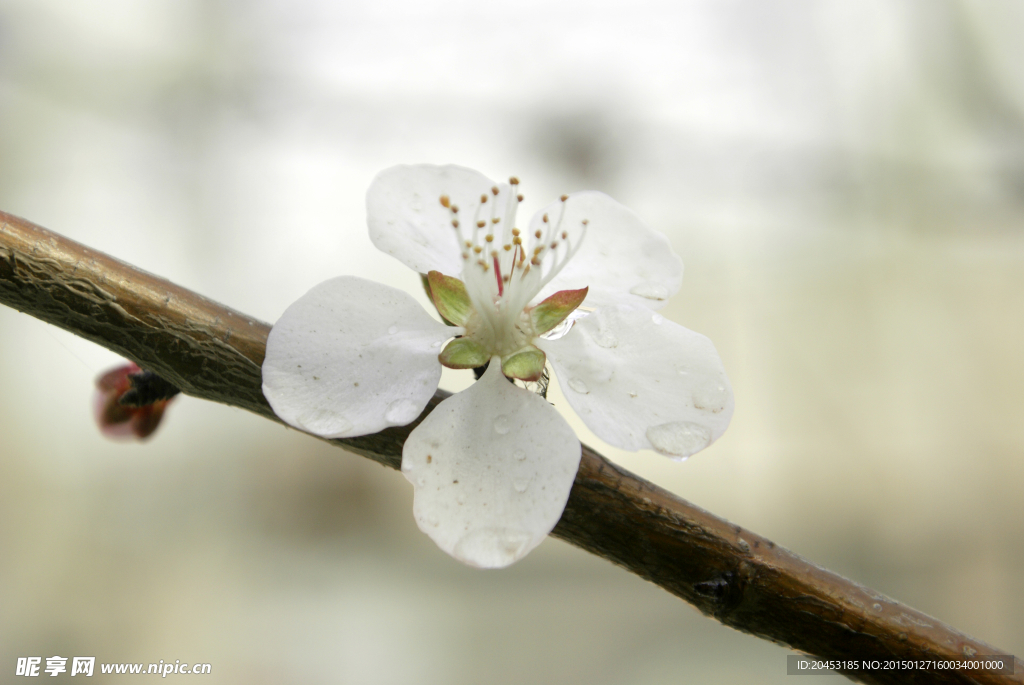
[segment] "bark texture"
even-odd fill
[[[699,508],[609,462],[587,446],[566,509],[553,535],[609,560],[666,589],[722,623],[809,654],[834,659],[954,660],[1002,652],[907,606],[810,563],[766,539]],[[261,391],[261,369],[269,325],[9,214],[0,211],[0,302],[100,344],[161,375],[189,395],[238,407],[277,421]],[[1015,658],[1013,675],[949,670],[850,671],[845,675],[867,683],[1024,683],[1024,662]],[[400,467],[402,445],[416,423],[363,437],[329,442],[395,469]],[[439,390],[423,416],[448,395]]]

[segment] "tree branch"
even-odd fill
[[[821,657],[859,659],[867,657],[940,660],[998,654],[997,650],[904,605],[810,563],[766,539],[703,510],[609,462],[587,446],[563,517],[552,534],[624,567],[696,606],[700,611],[732,627]],[[261,392],[261,369],[269,326],[187,290],[9,214],[0,211],[0,302],[98,343],[155,372],[193,396],[238,407],[279,422]],[[846,671],[849,677],[871,683],[1024,683],[1024,662],[1015,659],[1014,675],[949,671]],[[402,445],[419,420],[408,426],[391,428],[373,435],[329,442],[395,469],[400,467]],[[448,395],[440,390],[425,410],[424,416]]]

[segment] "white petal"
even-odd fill
[[[421,273],[437,270],[449,276],[458,276],[463,270],[461,235],[452,225],[453,214],[439,203],[442,195],[448,196],[451,203],[460,207],[458,218],[464,229],[472,225],[481,194],[491,196],[491,188],[497,185],[507,192],[507,186],[495,183],[476,171],[459,166],[403,165],[390,168],[377,175],[367,192],[367,218],[371,240],[378,249],[393,256],[407,266]]]
[[[399,290],[355,277],[340,277],[317,285],[286,310],[270,332],[263,369],[263,391],[278,417],[294,427],[325,437],[350,437],[378,432],[388,426],[408,424],[419,416],[436,389],[442,372],[438,357],[443,341],[462,333],[464,329],[445,326],[431,318],[410,295]]]
[[[584,306],[597,308],[609,304],[626,304],[654,309],[662,307],[667,299],[678,291],[682,281],[683,265],[664,235],[650,228],[634,213],[605,194],[595,191],[572,193],[565,202],[556,201],[535,215],[530,223],[530,235],[545,228],[543,217],[546,213],[552,225],[561,217],[562,228],[572,241],[586,219],[586,233],[579,250],[535,299],[542,300],[556,291],[590,287]]]
[[[512,564],[538,545],[555,526],[564,510],[580,461],[582,447],[571,428],[553,407],[538,395],[508,383],[500,371],[498,358],[493,359],[483,378],[466,390],[442,402],[409,436],[403,450],[402,472],[415,487],[414,514],[419,527],[435,541],[441,549],[468,565],[485,568],[498,568]]]
[[[672,457],[684,458],[706,447],[725,432],[733,412],[733,395],[719,356],[710,340],[646,309],[621,306],[604,307],[577,322],[568,334],[557,340],[539,340],[536,344],[547,353],[568,402],[593,432],[609,444],[629,450],[652,449]]]

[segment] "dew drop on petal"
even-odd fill
[[[393,335],[397,333],[398,331],[398,327],[393,325],[389,327],[387,331],[389,335]]]
[[[513,485],[516,492],[522,493],[526,491],[528,487],[530,482],[530,478],[525,478],[521,479],[516,479],[513,481]]]
[[[655,325],[659,325],[663,323],[665,319],[662,315],[656,313],[652,315],[652,321]]]
[[[581,380],[577,378],[571,378],[568,382],[568,386],[574,391],[578,393],[585,394],[589,393],[589,389],[585,383]]]
[[[632,294],[652,300],[665,300],[670,296],[667,288],[661,284],[650,282],[645,282],[632,287],[629,292]]]
[[[457,504],[462,505],[464,505],[466,501],[466,498],[464,494],[460,492],[456,495],[455,499]]]
[[[509,420],[507,415],[498,415],[494,421],[494,430],[500,435],[504,435],[510,432]]]
[[[618,341],[616,337],[606,332],[600,332],[594,336],[594,342],[601,347],[608,349],[614,348],[618,346]]]
[[[511,528],[495,527],[484,527],[468,532],[453,548],[453,556],[470,564],[481,567],[499,567],[508,565],[519,557],[521,552],[530,541],[530,536],[527,532]]]
[[[353,423],[329,409],[317,408],[303,413],[295,419],[295,423],[300,429],[315,433],[329,432],[334,433],[345,433],[353,428]]]
[[[519,461],[524,461],[526,458],[526,452],[520,449],[516,449],[513,454],[514,458]]]
[[[702,426],[689,422],[681,421],[662,424],[647,429],[646,436],[656,451],[667,456],[685,458],[707,447],[711,441],[710,431]]]
[[[713,385],[699,388],[693,392],[693,406],[697,409],[717,414],[723,411],[727,403],[729,394],[724,386],[720,385]]]
[[[399,399],[390,403],[386,409],[384,418],[392,425],[406,425],[418,417],[420,413],[417,404],[407,399]]]

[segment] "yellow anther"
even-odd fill
[[[478,228],[481,228],[485,226],[486,222],[482,220],[478,220],[476,225],[477,225]]]
[[[514,186],[519,184],[519,180],[517,177],[513,176],[509,179],[510,184]]]
[[[506,251],[510,251],[512,246],[509,244],[507,244],[503,246],[503,249]]]
[[[499,189],[497,186],[493,186],[491,190],[492,194],[496,196],[499,194]]]
[[[588,225],[589,222],[588,219],[583,219],[581,223],[585,226]]]
[[[480,198],[480,200],[481,204],[486,203],[488,199],[486,195],[487,194],[482,194]]]
[[[478,254],[480,254],[482,252],[483,248],[480,246],[474,246],[473,249],[474,252]]]
[[[459,221],[457,220],[452,220],[451,223],[454,228],[458,228],[459,226]]]
[[[499,223],[501,219],[499,218],[501,217],[496,217],[492,218],[492,223],[495,224]]]
[[[464,252],[462,253],[462,257],[464,260],[468,260],[469,256],[470,255],[466,252]]]
[[[443,207],[448,208],[450,207],[450,200],[449,196],[445,195],[441,195],[440,198],[440,203]]]
[[[567,239],[568,235],[567,231],[563,231],[561,234],[561,236],[563,240]]]
[[[540,239],[542,236],[542,232],[541,230],[537,230],[534,235],[535,235],[535,238]]]
[[[541,245],[534,248],[534,254],[536,255],[543,251],[545,247],[544,245]]]
[[[453,204],[452,206],[451,204],[451,210],[453,213],[457,213],[459,212],[459,208],[458,206]]]
[[[513,228],[512,231],[512,235],[515,236],[519,236],[521,232],[520,229],[516,228]]]
[[[551,250],[552,249],[556,249],[558,245],[557,241],[550,243]]]
[[[513,238],[513,244],[516,245],[521,245],[522,243],[522,239],[517,236]]]
[[[472,248],[473,244],[472,241],[467,240],[465,243],[464,243],[467,248]]]
[[[490,243],[493,242],[494,238],[495,237],[491,234],[487,234],[485,238],[486,242]]]
[[[561,194],[560,200],[563,202],[567,201],[568,197],[568,195],[564,194],[562,196]]]
[[[545,213],[542,218],[542,220],[544,223],[548,223],[549,222],[549,218],[548,214]]]
[[[540,266],[541,262],[540,261],[537,257],[533,257],[530,263],[535,266]]]
[[[518,202],[522,202],[524,200],[524,196],[522,194],[518,194],[520,195],[517,195],[517,200]]]

